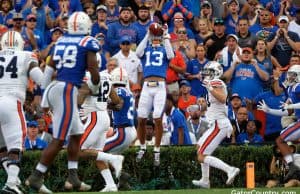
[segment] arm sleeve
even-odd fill
[[[174,52],[172,46],[170,42],[170,39],[164,39],[164,43],[166,51],[167,57],[169,60],[173,58],[174,58],[175,54],[174,56]]]
[[[277,116],[288,116],[288,111],[287,110],[275,109],[269,109],[269,111],[267,113]]]
[[[43,80],[43,73],[39,67],[35,67],[31,69],[29,73],[30,77],[39,85],[41,85]]]
[[[54,70],[51,66],[47,65],[44,71],[44,78],[42,82],[42,87],[40,88],[44,89],[50,84],[52,76],[54,72]]]
[[[144,51],[147,45],[147,44],[149,37],[149,33],[147,33],[143,40],[142,40],[136,49],[136,55],[140,58],[144,55]]]

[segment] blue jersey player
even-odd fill
[[[111,72],[111,77],[112,83],[117,94],[122,100],[122,103],[117,108],[113,108],[113,124],[114,132],[112,136],[107,138],[105,144],[103,151],[116,154],[120,153],[129,147],[137,137],[136,130],[134,126],[134,99],[132,94],[130,90],[128,89],[129,81],[128,75],[125,69],[118,67]]]
[[[276,143],[284,159],[289,166],[289,171],[285,178],[285,182],[292,178],[292,177],[297,170],[300,170],[300,161],[294,160],[293,154],[289,148],[288,144],[285,142],[292,141],[297,141],[300,137],[300,119],[299,121],[300,115],[300,65],[292,65],[288,70],[286,80],[285,82],[288,86],[287,90],[288,98],[286,102],[282,104],[282,109],[272,109],[266,105],[264,101],[260,102],[257,108],[261,110],[270,114],[282,116],[288,115],[292,113],[293,109],[297,118],[297,122],[293,123],[289,125],[282,131],[281,130],[280,136],[276,139]]]
[[[166,72],[170,59],[174,58],[174,53],[167,32],[168,31],[165,27],[163,34],[159,36],[153,34],[155,33],[149,29],[154,29],[159,30],[163,28],[157,23],[152,23],[150,26],[148,31],[145,37],[137,47],[136,52],[137,56],[141,58],[143,69],[144,82],[138,106],[138,136],[141,144],[140,149],[136,158],[138,162],[141,161],[146,150],[145,137],[146,134],[145,129],[147,119],[153,108],[153,117],[155,124],[155,135],[154,158],[154,165],[159,167],[160,161],[160,145],[162,136],[163,128],[162,121],[162,117],[166,100],[166,83],[165,85]]]
[[[84,131],[82,124],[80,120],[77,105],[78,88],[81,86],[86,70],[90,71],[91,79],[87,83],[92,93],[98,92],[99,88],[98,84],[100,79],[98,71],[98,64],[96,58],[96,53],[100,50],[100,46],[97,40],[90,36],[86,36],[90,31],[92,23],[88,15],[83,12],[74,12],[70,17],[68,21],[68,34],[60,38],[56,44],[49,63],[46,67],[44,74],[44,84],[45,90],[42,101],[42,107],[46,109],[52,109],[53,113],[53,140],[43,152],[40,160],[35,169],[26,181],[26,184],[42,193],[52,193],[43,183],[43,176],[68,138],[68,163],[69,175],[65,183],[65,189],[72,189],[72,188],[83,191],[88,190],[92,187],[80,181],[77,174],[78,162],[78,155],[80,147],[80,142],[81,136]],[[53,74],[56,69],[57,74],[56,79],[50,83]]]

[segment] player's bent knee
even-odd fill
[[[202,154],[198,154],[198,161],[202,163],[204,162],[205,157],[206,156]]]

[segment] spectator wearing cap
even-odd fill
[[[140,59],[137,56],[135,52],[131,50],[131,37],[127,35],[121,37],[119,45],[121,49],[119,49],[121,50],[112,57],[115,58],[119,61],[120,68],[121,67],[123,67],[126,71],[128,74],[130,87],[131,86],[134,84],[139,84],[140,86],[142,79],[142,67]]]
[[[238,21],[240,17],[238,14],[240,9],[240,6],[238,0],[227,0],[227,2],[228,3],[224,4],[224,8],[223,17],[226,28],[225,34],[235,34],[236,32],[236,28]]]
[[[0,16],[0,24],[3,24],[7,26],[7,27],[11,27],[12,23],[13,11],[12,13],[13,8],[13,4],[11,0],[2,0],[0,3],[0,11],[1,9]]]
[[[43,140],[39,137],[38,136],[38,123],[35,121],[29,121],[27,124],[27,136],[25,138],[24,144],[25,150],[42,150],[47,147],[48,143]]]
[[[163,5],[162,12],[163,20],[167,23],[170,28],[173,28],[173,24],[174,25],[172,21],[175,13],[180,12],[182,13],[185,24],[186,28],[193,17],[193,13],[190,10],[194,9],[190,1],[188,0],[170,0],[164,3],[166,4]]]
[[[152,21],[150,19],[150,8],[144,5],[141,5],[138,9],[137,17],[137,21],[134,22],[133,25],[137,30],[137,46],[140,43],[145,36],[150,25]]]
[[[234,93],[234,95],[233,93],[229,99],[230,102],[228,108],[228,118],[231,120],[236,120],[237,116],[236,117],[237,113],[237,112],[240,107],[245,106],[245,101],[243,101],[243,99],[238,95],[240,94]],[[248,111],[248,118],[253,119],[254,119],[254,116],[252,112]]]
[[[97,56],[97,57],[101,58],[101,60],[97,59],[99,60],[99,64],[100,70],[101,71],[106,69],[106,65],[107,61],[110,57],[110,53],[109,53],[107,44],[106,43],[106,39],[105,34],[101,33],[99,33],[95,35],[95,37],[98,41],[101,47],[102,48],[98,51]]]
[[[258,119],[265,123],[262,124],[265,126],[263,133],[262,132],[265,141],[270,141],[274,142],[276,139],[280,134],[282,128],[281,123],[281,116],[278,116],[267,113],[265,113]],[[285,102],[286,98],[285,94],[282,89],[281,92],[277,94],[275,93],[274,88],[274,84],[271,84],[271,90],[260,93],[254,98],[253,104],[255,105],[259,103],[260,102],[264,101],[268,106],[269,107],[273,109],[280,109],[281,105],[281,102]],[[260,118],[263,116],[265,118]]]
[[[45,59],[53,54],[54,50],[54,46],[56,42],[58,39],[59,38],[64,34],[64,30],[63,29],[59,27],[56,27],[50,30],[50,36],[51,40],[50,44],[46,45],[48,46],[44,48],[41,52],[41,59]]]
[[[196,96],[191,95],[191,86],[189,81],[187,80],[182,80],[180,83],[180,94],[178,100],[178,107],[185,115],[187,119],[188,116],[187,107],[193,104],[196,104],[197,100]]]
[[[288,17],[283,15],[284,16],[280,16],[277,23],[279,28],[277,29],[276,33],[270,35],[267,41],[268,43],[268,48],[273,56],[278,59],[278,61],[282,67],[284,67],[288,65],[291,56],[293,51],[297,51],[300,50],[300,41],[299,37],[296,33],[289,31],[288,30],[289,21]]]
[[[246,131],[242,133],[240,133],[237,137],[237,144],[260,144],[264,142],[263,138],[258,134],[259,130],[260,130],[262,125],[260,121],[256,120],[249,120],[247,123],[246,127]]]
[[[246,18],[241,18],[238,20],[237,29],[238,44],[241,48],[246,47],[253,47],[253,45],[255,45],[257,41],[257,37],[252,33],[249,30],[249,20]]]
[[[242,61],[235,61],[226,72],[224,72],[223,76],[230,85],[232,89],[232,93],[237,93],[242,99],[246,99],[253,100],[255,96],[259,93],[263,91],[262,81],[266,81],[269,79],[269,75],[266,70],[264,66],[259,64],[253,57],[253,51],[251,47],[246,47],[242,49],[242,53],[240,59]]]
[[[26,18],[25,24],[27,28],[31,30],[32,32],[33,30],[34,37],[36,41],[37,45],[37,49],[40,51],[44,49],[46,46],[44,42],[44,36],[39,29],[36,28],[36,24],[37,20],[36,16],[33,14],[29,14]]]
[[[28,27],[24,26],[24,19],[22,14],[20,13],[14,13],[13,18],[13,25],[12,30],[19,32],[21,34],[24,41],[24,50],[28,51],[32,51],[37,49],[37,45],[36,40],[34,36],[33,30],[29,29]]]
[[[213,17],[213,15],[212,4],[208,1],[206,0],[202,2],[201,5],[200,18],[205,18],[209,20],[207,21],[211,21]]]
[[[234,34],[228,34],[226,38],[226,45],[228,45],[221,50],[221,51],[216,54],[216,56],[215,60],[220,62],[219,63],[223,66],[223,72],[225,72],[229,69],[233,62],[239,60],[240,55],[242,50],[239,46],[238,43],[238,37]]]
[[[226,40],[225,27],[226,29],[224,21],[222,18],[215,18],[214,21],[213,29],[214,33],[210,36],[205,39],[204,44],[207,48],[207,58],[210,60],[214,60],[215,56],[217,52],[222,50],[225,46]]]
[[[300,38],[300,7],[296,9],[295,12],[295,18],[291,21],[289,22],[288,31],[291,31],[297,33]]]
[[[24,9],[22,13],[24,17],[28,17],[26,16],[30,14],[35,14],[37,17],[38,18],[36,28],[40,30],[42,34],[44,34],[48,33],[48,30],[54,27],[55,23],[55,15],[52,9],[48,6],[43,4],[43,1],[37,0],[32,0],[32,3],[30,7]],[[47,40],[43,40],[46,42],[47,42]],[[47,38],[45,35],[44,38]]]
[[[227,139],[224,141],[232,143],[236,143],[237,138],[239,134],[245,132],[246,130],[246,126],[249,119],[249,112],[247,108],[248,107],[242,106],[238,108],[236,115],[236,119],[234,120],[230,120],[231,123],[233,128],[232,134],[230,138],[231,139]]]
[[[250,25],[249,31],[254,34],[257,38],[267,40],[269,36],[277,31],[278,27],[273,25],[272,22],[272,13],[266,9],[262,10],[261,9],[259,16],[259,21],[251,26]]]
[[[132,12],[131,8],[127,7],[122,7],[120,11],[120,14],[119,21],[112,23],[108,26],[107,38],[107,42],[109,42],[109,50],[111,55],[115,54],[119,51],[120,47],[119,46],[121,37],[125,36],[126,35],[130,37],[131,39],[131,43],[132,49],[136,48],[137,34],[137,30],[133,25],[131,22]]]
[[[97,16],[97,20],[92,26],[91,32],[91,36],[95,37],[97,35],[100,33],[105,34],[103,35],[107,36],[107,32],[108,28],[107,23],[107,7],[104,5],[98,5],[96,11]]]
[[[190,28],[189,27],[185,27],[184,23],[184,19],[185,21],[183,14],[181,12],[177,12],[174,14],[173,21],[173,25],[169,28],[168,29],[171,36],[171,39],[177,41],[179,37],[177,32],[178,32],[180,28],[185,28],[185,33],[189,41],[195,48],[196,43],[195,39],[194,34]]]
[[[115,22],[119,20],[120,11],[121,7],[119,7],[117,0],[108,0],[106,1],[107,11],[107,24],[109,24]]]
[[[57,26],[63,29],[65,30],[63,31],[67,31],[68,26],[68,22],[69,16],[67,13],[63,13],[65,14],[61,14],[58,18],[57,16],[56,23],[57,21]]]
[[[185,78],[190,81],[191,87],[191,94],[194,96],[199,97],[203,97],[207,95],[207,91],[205,87],[203,86],[202,79],[201,71],[202,71],[204,67],[209,61],[206,57],[206,48],[204,45],[200,44],[196,47],[196,58],[191,60],[187,63],[187,70],[185,74]]]
[[[171,94],[167,94],[167,96],[165,112],[167,116],[167,126],[169,127],[169,131],[171,131],[171,145],[188,145],[192,144],[190,137],[188,128],[186,122],[186,118],[178,108],[176,108],[176,105],[173,99]]]

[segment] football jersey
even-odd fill
[[[4,50],[0,51],[0,96],[14,96],[18,98],[21,102],[25,101],[26,90],[28,81],[28,71],[30,63],[34,62],[38,63],[37,56],[33,53],[29,51],[16,51],[8,49],[9,50]]]
[[[300,103],[300,83],[296,83],[295,85],[288,87],[288,93],[289,99],[293,104]],[[300,116],[300,109],[295,109],[294,112],[295,110],[295,114],[299,120]]]
[[[228,106],[224,103],[222,103],[215,98],[209,91],[208,93],[207,102],[208,106],[207,110],[206,115],[209,121],[213,121],[219,119],[227,118],[228,116]],[[222,80],[218,79],[214,79],[209,81],[211,86],[214,87],[222,88],[225,93],[226,97],[227,95],[227,91],[225,83]]]
[[[130,91],[126,88],[122,87],[117,87],[119,88],[116,88],[117,95],[122,98],[124,102],[123,105],[122,109],[118,111],[113,111],[114,126],[116,127],[119,126],[134,126],[134,99]]]
[[[55,64],[57,71],[57,80],[66,82],[71,83],[79,87],[85,74],[85,70],[87,69],[87,65],[86,61],[88,51],[97,52],[99,51],[101,47],[96,39],[90,36],[70,35],[64,35],[63,37],[59,38],[55,45],[53,56],[53,60]]]
[[[107,109],[107,103],[112,86],[110,75],[106,72],[100,72],[100,85],[99,92],[97,95],[89,96],[85,99],[84,103],[82,106],[87,112],[102,111],[106,111]],[[91,79],[91,77],[89,72],[86,72],[86,80],[89,79]]]
[[[155,48],[148,46],[147,46],[144,52],[144,54],[142,58],[143,72],[144,78],[146,78],[152,76],[166,78],[166,73],[169,62],[169,60],[168,60],[165,48],[162,46],[157,47]]]

